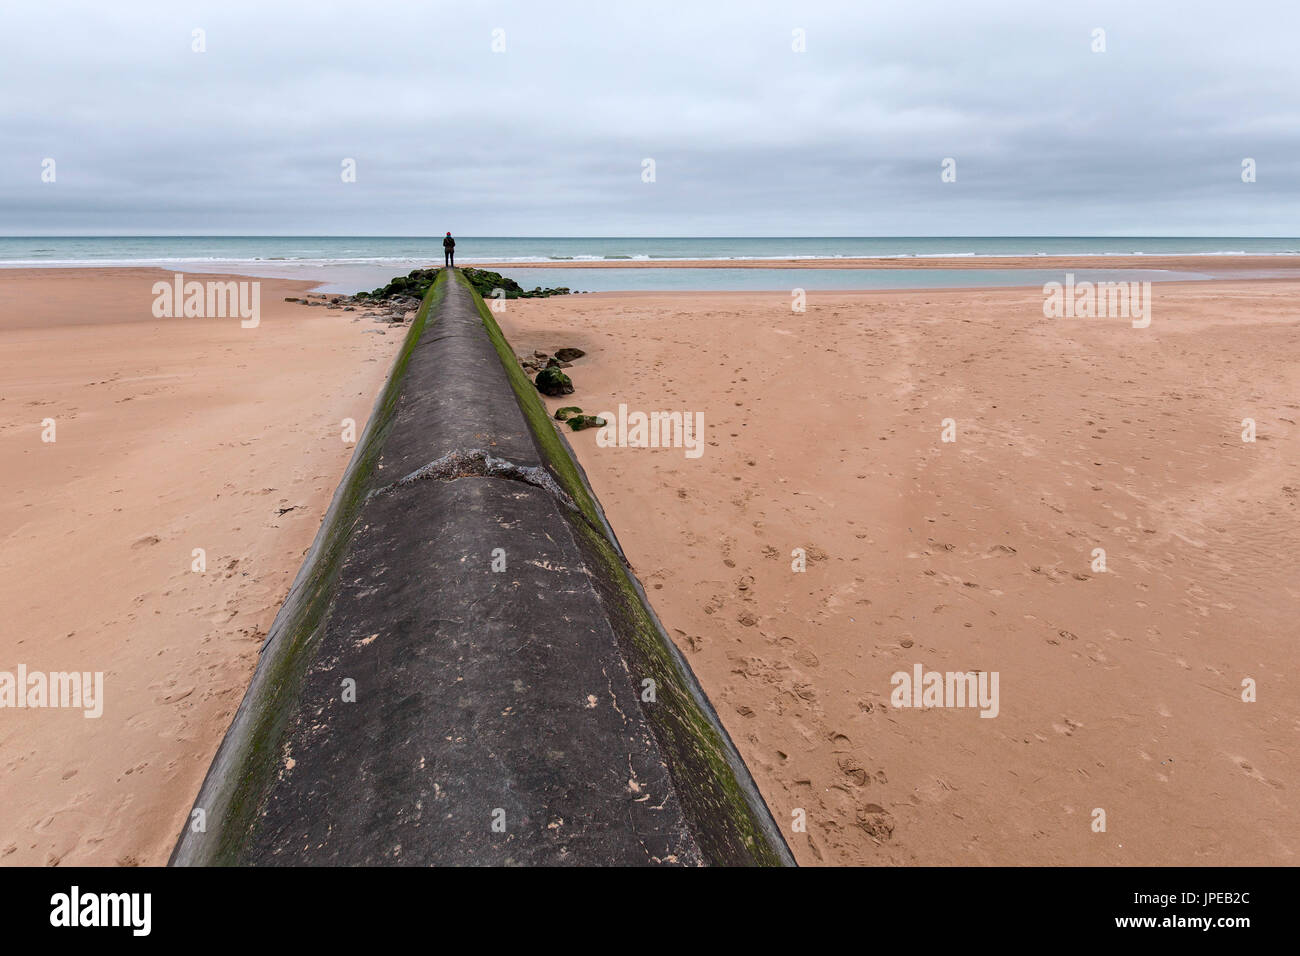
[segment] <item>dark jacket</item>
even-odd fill
[[[445,250],[452,250],[455,246],[455,240],[450,236],[446,236],[443,240],[443,246]]]

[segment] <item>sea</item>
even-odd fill
[[[743,262],[783,259],[982,257],[1135,255],[1140,256],[1193,255],[1204,257],[1195,270],[1075,269],[1080,281],[1213,279],[1220,256],[1300,256],[1300,238],[1214,237],[495,237],[457,236],[457,264],[508,263],[499,270],[527,288],[564,286],[577,291],[605,291],[849,289],[855,290],[1039,285],[1060,277],[1060,270],[1010,269],[825,269],[752,268],[670,269],[672,260],[700,259]],[[254,276],[314,279],[321,291],[348,292],[374,288],[413,269],[443,264],[440,237],[167,236],[0,237],[0,267],[153,266],[179,272],[222,272]],[[661,261],[665,268],[529,269],[531,263]]]

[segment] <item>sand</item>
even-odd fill
[[[694,461],[678,449],[598,448],[594,431],[569,436],[657,610],[696,670],[802,863],[1294,864],[1300,821],[1292,804],[1300,705],[1292,676],[1300,593],[1294,574],[1298,529],[1296,281],[1159,284],[1151,327],[1134,330],[1126,320],[1044,320],[1039,289],[809,294],[807,313],[793,314],[786,293],[615,293],[510,302],[501,320],[518,353],[575,344],[590,353],[571,368],[578,392],[550,405],[704,412],[706,446]],[[308,283],[264,279],[261,327],[244,331],[235,320],[152,319],[152,269],[0,270],[0,669],[105,670],[105,714],[0,709],[0,864],[162,864],[251,675],[257,652],[352,452],[339,438],[342,418],[355,418],[359,435],[401,337],[351,313],[283,304]],[[999,672],[999,716],[986,720],[970,708],[892,708],[891,674],[923,668]],[[43,418],[57,419],[57,443],[40,442]],[[1257,420],[1258,442],[1241,442],[1242,418]],[[1241,701],[1243,677],[1258,682],[1258,702]],[[191,572],[193,548],[206,548],[207,572]],[[941,442],[942,419],[955,419],[956,442]],[[807,571],[791,570],[793,549],[806,551]],[[1108,570],[1093,570],[1096,547],[1106,548]]]
[[[1300,282],[1161,283],[1150,328],[1134,329],[1126,319],[1044,319],[1040,289],[809,294],[807,313],[793,314],[786,293],[600,294],[510,302],[500,321],[517,353],[575,345],[589,352],[570,369],[577,391],[548,405],[704,412],[706,451],[693,461],[679,449],[598,447],[595,430],[569,437],[659,615],[701,680],[802,864],[1295,864],[1300,841],[1295,736],[1300,720],[1293,665],[1300,613],[1298,497],[1300,493],[1300,341],[1295,304]],[[998,672],[999,715],[987,719],[971,708],[894,708],[892,674],[924,670]],[[1257,442],[1241,441],[1245,417],[1257,421]],[[1258,701],[1243,702],[1243,679],[1256,681]],[[792,571],[794,549],[807,552],[806,572]],[[954,419],[956,441],[941,441],[945,418]],[[791,827],[803,810],[806,833]]]
[[[165,864],[207,768],[250,679],[258,651],[353,451],[341,438],[343,418],[354,418],[359,436],[405,330],[365,334],[379,327],[353,313],[283,303],[312,285],[306,282],[262,279],[262,320],[256,329],[242,329],[238,319],[154,319],[152,284],[172,274],[148,269],[0,270],[0,608],[0,669],[104,671],[104,714],[95,720],[73,710],[0,710],[0,865]],[[44,418],[56,419],[55,443],[41,442]],[[206,572],[191,571],[196,547],[206,551]]]

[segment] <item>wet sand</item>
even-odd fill
[[[888,258],[884,257],[819,259],[797,258],[760,259],[551,260],[520,262],[466,262],[464,267],[483,268],[506,272],[510,269],[643,268],[758,269],[973,269],[1046,269],[1062,271],[1092,269],[1131,269],[1199,272],[1215,276],[1229,276],[1242,273],[1300,278],[1300,256],[1240,255],[1184,255],[1170,256],[997,256]]]

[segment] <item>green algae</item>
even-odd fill
[[[684,661],[663,630],[626,563],[599,506],[569,449],[552,423],[535,388],[524,373],[489,308],[468,282],[461,283],[472,293],[487,332],[508,377],[545,465],[588,521],[565,515],[592,572],[592,578],[622,643],[628,669],[638,686],[646,679],[654,680],[656,701],[641,706],[657,738],[695,836],[709,863],[717,865],[788,865],[794,862],[739,756]]]
[[[686,665],[658,622],[624,560],[601,509],[571,453],[479,294],[453,270],[442,270],[427,292],[315,541],[264,646],[263,658],[195,804],[206,811],[211,830],[205,835],[186,831],[173,854],[172,864],[238,865],[259,824],[258,808],[283,765],[285,731],[297,708],[306,672],[323,637],[345,554],[356,530],[363,503],[376,482],[376,464],[393,421],[404,378],[415,346],[434,323],[451,281],[459,281],[470,290],[545,465],[582,515],[561,509],[592,574],[593,581],[621,643],[629,672],[639,686],[646,679],[654,681],[656,701],[641,704],[673,778],[685,813],[706,860],[712,864],[779,865],[793,862],[744,766]]]
[[[597,416],[589,415],[577,415],[572,417],[567,418],[566,422],[572,431],[578,431],[596,427],[603,427],[607,424],[605,420]]]
[[[311,549],[265,642],[257,671],[201,790],[194,808],[203,810],[212,828],[208,833],[193,833],[188,826],[172,855],[171,864],[202,865],[237,865],[257,826],[257,811],[262,797],[281,766],[284,732],[299,700],[305,674],[322,637],[342,563],[375,474],[375,466],[392,425],[402,383],[414,350],[430,322],[429,315],[447,293],[446,275],[439,275],[422,302]]]

